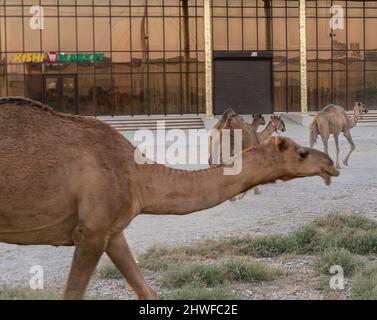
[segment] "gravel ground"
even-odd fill
[[[129,243],[134,252],[137,253],[155,244],[179,244],[186,243],[203,238],[221,238],[234,235],[255,234],[286,233],[296,229],[302,224],[308,222],[321,215],[332,212],[351,212],[377,219],[377,127],[356,127],[351,131],[357,148],[350,160],[350,167],[342,169],[340,177],[333,179],[333,184],[327,188],[319,177],[301,179],[262,186],[262,195],[254,195],[251,191],[244,199],[234,202],[226,202],[214,208],[186,216],[138,216],[125,231]],[[73,248],[41,246],[20,246],[4,244],[0,244],[0,285],[27,286],[30,278],[30,267],[37,264],[43,266],[45,274],[45,283],[46,287],[57,285],[66,279],[73,252]],[[301,126],[287,119],[287,131],[285,135],[290,137],[300,144],[308,145],[308,129]],[[341,157],[344,157],[349,148],[347,141],[342,137],[340,141]],[[334,147],[332,139],[330,145],[330,152],[334,155]],[[102,263],[107,259],[103,258]]]

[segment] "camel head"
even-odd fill
[[[223,129],[226,124],[228,120],[231,116],[236,114],[233,109],[229,108],[225,110],[221,117],[215,125],[214,128],[217,129]]]
[[[279,170],[279,179],[285,181],[300,177],[317,176],[322,177],[326,185],[330,185],[331,181],[331,177],[335,177],[339,175],[339,171],[335,168],[332,160],[326,153],[296,144],[292,139],[286,137],[276,136],[269,138],[266,143],[271,151],[266,151],[266,157],[274,157],[276,164],[276,169]]]
[[[356,102],[354,106],[354,114],[358,120],[362,119],[362,114],[364,113],[368,113],[368,109],[367,109],[366,105],[360,102]]]
[[[253,145],[252,136],[252,132],[253,130],[250,124],[244,121],[244,119],[239,115],[235,113],[229,116],[224,127],[224,129],[230,129],[230,134],[232,141],[234,136],[234,129],[238,129],[242,130],[242,146],[243,148],[247,148]]]
[[[226,119],[230,116],[234,114],[236,114],[236,112],[231,108],[227,108],[229,109],[226,109],[222,115],[222,117]]]
[[[272,115],[271,118],[272,124],[273,124],[275,128],[275,132],[278,133],[280,132],[278,131],[285,132],[286,130],[285,124],[284,122],[281,118],[281,116]]]
[[[261,125],[265,125],[266,124],[265,119],[262,115],[263,114],[253,114],[252,117],[253,115],[253,120],[251,124],[253,126],[256,128],[257,128]]]

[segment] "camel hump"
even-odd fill
[[[320,111],[325,112],[330,112],[334,110],[334,108],[335,110],[337,106],[333,104],[330,104],[326,106]]]
[[[333,104],[329,104],[320,111],[320,113],[339,113],[337,114],[345,113],[345,111],[343,107],[338,105]]]
[[[25,106],[30,106],[37,107],[44,111],[53,111],[53,109],[46,105],[34,100],[28,98],[22,97],[12,96],[8,96],[10,97],[1,97],[0,100],[0,106],[2,105],[6,105]]]

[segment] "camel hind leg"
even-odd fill
[[[129,248],[123,233],[112,236],[105,251],[115,265],[125,278],[130,286],[131,286],[137,295],[139,299],[148,300],[156,299],[156,294],[150,286],[146,282]]]
[[[344,135],[349,143],[351,147],[351,148],[349,152],[343,162],[344,164],[344,165],[348,166],[348,161],[352,152],[356,149],[356,147],[354,143],[351,135],[349,131],[345,132],[344,131]]]
[[[329,154],[328,149],[329,132],[329,127],[327,122],[319,121],[318,122],[318,127],[319,131],[323,144],[324,148],[324,152],[327,154]]]
[[[339,143],[338,134],[334,134],[334,139],[336,150],[336,165],[335,163],[336,168],[340,169],[339,160],[339,154],[340,150],[339,147]]]
[[[98,262],[106,247],[106,241],[104,236],[100,236],[93,231],[89,231],[86,227],[80,226],[75,229],[73,237],[76,246],[72,264],[66,287],[65,289],[64,298],[70,300],[82,299],[88,284]]]

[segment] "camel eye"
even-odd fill
[[[303,160],[307,158],[309,154],[309,150],[305,149],[300,149],[302,150],[299,150],[300,159]]]

